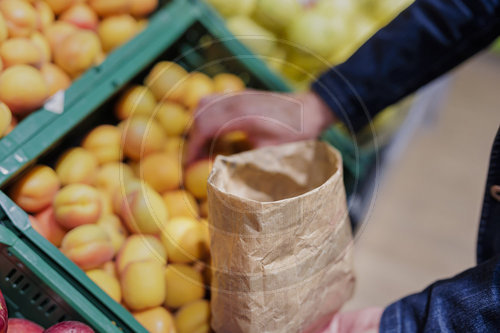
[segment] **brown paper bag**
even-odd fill
[[[280,146],[264,148],[227,157],[218,156],[208,181],[209,212],[213,277],[212,282],[212,328],[217,332],[311,332],[324,325],[352,294],[355,280],[351,260],[352,236],[347,211],[345,193],[342,178],[342,161],[339,153],[329,145],[315,141],[304,141]]]

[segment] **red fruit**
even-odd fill
[[[44,330],[44,328],[36,324],[35,323],[25,319],[15,318],[10,318],[8,321],[8,329],[7,333],[42,333]]]
[[[52,326],[44,331],[42,332],[45,333],[94,333],[94,330],[88,326],[80,322],[76,321],[64,321]]]
[[[6,303],[2,293],[0,289],[0,333],[5,333],[7,332],[8,322],[8,313]]]

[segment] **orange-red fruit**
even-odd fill
[[[45,209],[36,215],[35,214],[35,219],[32,223],[32,227],[45,238],[55,246],[59,247],[66,232],[55,220],[53,208],[50,206]]]
[[[71,229],[86,224],[92,224],[97,222],[101,214],[102,204],[100,194],[96,189],[88,185],[82,184],[70,184],[59,191],[56,195],[53,203],[55,218],[57,222],[63,227],[67,229]]]
[[[57,66],[51,63],[47,62],[48,63],[43,64],[40,71],[44,79],[47,84],[49,91],[49,95],[52,95],[61,90],[66,90],[71,84],[71,80],[69,76],[61,69]]]
[[[157,8],[158,4],[158,0],[129,0],[130,2],[130,8],[129,13],[134,16],[137,17],[142,17],[146,16],[150,14]]]
[[[101,47],[99,39],[95,33],[88,30],[78,30],[71,33],[58,44],[54,47],[54,62],[71,76],[76,77],[95,64],[97,58],[101,51]]]
[[[7,28],[9,37],[29,37],[33,31],[35,31],[37,24],[37,15],[35,9],[28,3],[23,1],[9,0],[2,0],[0,3],[0,11],[7,23]]]
[[[59,16],[59,20],[65,21],[83,29],[96,30],[99,22],[99,19],[97,15],[87,4],[83,3],[76,3],[69,8],[65,11]]]
[[[122,122],[119,127],[123,128],[122,143],[122,148],[125,155],[133,160],[137,161],[142,158],[154,152],[162,150],[166,138],[163,130],[159,124],[153,119],[143,116],[134,116]]]
[[[5,69],[14,65],[20,65],[24,64],[34,66],[38,66],[42,61],[42,53],[39,47],[37,47],[33,41],[28,38],[21,37],[11,38],[1,44],[0,49],[0,55],[2,59]]]

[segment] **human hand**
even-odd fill
[[[299,94],[293,94],[275,93],[251,90],[231,95],[214,95],[203,99],[194,114],[194,119],[190,132],[190,137],[187,155],[188,164],[201,156],[202,150],[210,140],[227,133],[239,130],[245,132],[251,144],[254,148],[316,138],[324,129],[334,121],[333,114],[323,101],[315,94],[311,92]]]
[[[373,307],[360,310],[348,312],[338,313],[333,317],[328,326],[318,332],[319,333],[377,333],[383,311],[382,308]]]

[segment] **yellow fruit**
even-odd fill
[[[276,46],[276,36],[271,32],[262,27],[250,18],[245,16],[235,16],[229,18],[226,22],[228,28],[236,37],[240,39],[242,43],[259,55],[264,56],[269,56],[273,51]]]
[[[98,34],[102,44],[103,49],[105,52],[109,52],[119,46],[123,44],[133,37],[138,31],[137,21],[133,17],[129,15],[120,15],[118,16],[111,16],[106,18],[100,22],[98,29]]]
[[[209,302],[205,300],[199,300],[184,306],[176,313],[175,320],[175,324],[177,329],[177,333],[209,332],[210,315],[211,311]]]
[[[7,68],[16,65],[24,65],[38,66],[42,61],[42,54],[40,50],[30,39],[26,38],[16,37],[18,38],[12,38],[2,43],[0,47],[0,55],[2,59],[4,67]]]
[[[215,92],[220,93],[233,93],[245,90],[245,85],[243,81],[237,76],[233,74],[226,73],[222,73],[216,75],[213,79]]]
[[[0,11],[0,43],[4,41],[8,38],[8,35],[7,24],[3,16]]]
[[[96,223],[101,215],[102,210],[100,193],[91,186],[83,184],[70,184],[61,189],[54,198],[53,205],[56,222],[63,227],[67,229],[71,229],[84,224],[92,224]]]
[[[45,28],[43,32],[50,46],[52,53],[53,53],[58,45],[68,36],[74,32],[78,30],[74,25],[67,22],[61,21],[56,21]]]
[[[187,190],[193,194],[196,198],[201,199],[205,199],[207,196],[207,180],[212,168],[212,162],[209,160],[200,160],[191,165],[186,169],[184,177],[184,185]]]
[[[86,273],[90,279],[104,291],[114,300],[119,303],[121,302],[121,289],[119,281],[108,273],[101,269],[94,269],[86,272]]]
[[[15,65],[4,70],[0,75],[0,101],[4,102],[10,109],[14,115],[22,115],[41,107],[49,95],[48,87],[39,70],[27,65]]]
[[[157,8],[158,4],[158,0],[130,0],[130,8],[129,13],[134,16],[137,17],[142,17],[146,16],[150,14]]]
[[[176,333],[173,316],[164,308],[162,307],[154,307],[156,308],[149,309],[142,311],[133,313],[133,315],[139,323],[146,328],[149,333]]]
[[[7,28],[9,37],[29,37],[33,31],[35,31],[37,23],[37,17],[35,9],[27,2],[14,0],[2,0],[0,3],[0,11],[7,24]]]
[[[110,162],[117,162],[121,160],[121,130],[115,126],[109,125],[100,125],[89,132],[82,142],[82,147],[93,154],[96,158],[99,164],[104,164]]]
[[[82,29],[96,30],[99,22],[99,19],[97,15],[87,4],[83,3],[76,3],[66,10],[59,16],[59,20],[67,22],[72,24]]]
[[[168,136],[179,136],[183,134],[186,130],[191,118],[186,109],[179,104],[166,101],[158,104],[155,110],[155,114],[156,118],[163,128]]]
[[[138,311],[159,306],[164,302],[165,296],[164,266],[156,261],[139,261],[130,263],[125,269],[121,276],[121,286],[123,299],[127,307],[134,311]]]
[[[71,84],[71,80],[69,76],[61,69],[57,66],[49,62],[45,62],[40,69],[41,74],[45,81],[48,87],[49,95],[52,95],[61,90],[66,90]]]
[[[35,32],[31,35],[30,39],[32,43],[36,45],[36,47],[40,50],[41,56],[41,62],[44,63],[51,62],[51,56],[52,58],[50,45],[47,38],[41,33],[39,32]]]
[[[51,206],[49,206],[37,214],[35,216],[31,221],[33,229],[34,229],[45,238],[55,246],[58,247],[61,245],[62,240],[66,233],[66,232],[55,220],[53,209]]]
[[[108,192],[100,189],[98,191],[100,195],[101,201],[101,205],[102,209],[101,214],[102,216],[114,213],[112,199],[111,193]]]
[[[0,137],[1,139],[6,133],[11,123],[12,119],[12,114],[10,110],[6,104],[1,102],[0,103]]]
[[[180,99],[183,88],[181,87],[188,74],[185,69],[175,63],[166,61],[163,61],[156,64],[145,79],[145,85],[149,87],[158,101],[169,99],[167,100],[177,101]]]
[[[164,132],[159,124],[154,120],[144,116],[134,116],[122,122],[119,127],[123,128],[122,143],[122,148],[125,155],[131,159],[136,161],[152,153],[162,150],[166,138]]]
[[[172,156],[178,159],[179,161],[181,157],[182,157],[181,152],[185,150],[185,140],[181,137],[168,137],[166,141],[163,151],[171,156]]]
[[[75,183],[80,183],[91,184],[97,168],[98,162],[94,155],[85,149],[79,147],[73,148],[65,152],[59,159],[56,165],[56,172],[63,186],[64,185]]]
[[[154,153],[147,156],[140,162],[140,178],[150,185],[155,190],[160,193],[170,190],[173,190],[178,188],[182,181],[181,166],[175,158],[165,153],[160,152],[158,153]]]
[[[90,6],[99,16],[104,17],[115,15],[123,14],[127,13],[130,9],[131,5],[130,0],[87,0]]]
[[[194,197],[188,192],[184,190],[177,190],[175,191],[171,191],[164,193],[163,198],[168,211],[171,218],[183,216],[196,218],[199,214],[198,210],[198,206],[196,201]]]
[[[122,274],[125,269],[130,263],[140,261],[148,261],[152,260],[164,265],[167,263],[167,254],[163,245],[156,236],[148,235],[131,235],[126,240],[119,252],[116,261],[116,269],[118,274]]]
[[[34,7],[37,15],[37,28],[39,31],[43,31],[48,27],[54,22],[54,13],[49,5],[43,0],[38,0],[34,3]]]
[[[71,76],[76,77],[78,76],[95,64],[97,57],[101,51],[101,47],[99,39],[95,33],[88,30],[81,30],[81,29],[73,32],[68,35],[59,43],[54,48],[54,62]]]
[[[256,4],[256,0],[242,0],[238,1],[216,0],[209,0],[207,1],[218,10],[223,16],[228,17],[239,15],[246,16],[250,16],[254,10]]]
[[[202,73],[196,72],[192,72],[186,80],[182,87],[183,91],[181,102],[189,108],[192,109],[196,107],[201,99],[214,93],[214,84],[211,78],[206,75]]]
[[[148,87],[139,85],[134,85],[126,90],[121,96],[115,106],[115,114],[119,120],[123,120],[131,116],[136,115],[153,116],[154,110],[156,106],[156,101],[154,95]]]
[[[162,231],[161,236],[162,242],[167,252],[169,260],[174,263],[190,263],[207,257],[209,252],[209,247],[207,242],[203,225],[198,221],[191,217],[177,217],[170,219]]]
[[[254,15],[257,22],[266,28],[278,33],[280,33],[295,20],[296,20],[303,10],[299,1],[295,0],[257,0],[257,3]]]
[[[126,181],[135,178],[134,174],[132,170],[129,165],[119,162],[111,162],[102,165],[98,169],[96,173],[95,177],[93,181],[93,185],[108,192],[108,193],[113,194],[119,185],[124,185]]]
[[[208,216],[208,200],[205,200],[200,203],[200,213],[201,217],[207,218]]]
[[[177,308],[189,303],[204,298],[205,290],[202,274],[190,266],[179,264],[169,264],[165,271],[166,293],[165,302],[165,306],[172,308]]]
[[[50,7],[52,9],[53,13],[58,14],[62,13],[63,11],[67,9],[78,0],[44,0]]]
[[[109,237],[113,247],[115,254],[120,250],[126,239],[128,234],[125,228],[118,217],[112,214],[105,214],[107,215],[102,215],[96,224],[102,227]]]

